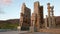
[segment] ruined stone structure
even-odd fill
[[[31,18],[30,20],[31,16],[31,10],[30,9],[26,7],[25,3],[23,3],[22,8],[21,12],[22,10],[20,17],[20,22],[21,30],[25,30],[29,29],[30,24],[31,22]]]
[[[48,11],[48,15],[45,20],[45,24],[48,24],[44,26],[46,27],[53,28],[55,27],[55,19],[54,15],[53,11],[54,13],[53,8],[55,7],[52,6],[51,8],[50,3],[47,4],[48,8],[47,6]]]
[[[43,6],[40,5],[38,1],[36,2],[34,2],[34,11],[31,16],[31,10],[30,9],[26,7],[25,3],[23,3],[22,8],[21,12],[22,10],[20,17],[20,22],[21,30],[25,30],[29,29],[27,30],[31,29],[29,30],[33,32],[36,31],[37,31],[37,32],[41,30],[39,29],[49,28],[47,29],[54,28],[56,26],[55,23],[54,10],[53,11],[54,7],[49,5],[51,4],[49,3],[47,4],[48,14],[49,15],[46,15],[45,23],[43,17],[44,17],[43,14]]]
[[[43,15],[43,6],[41,6],[40,7],[39,2],[35,2],[34,5],[34,13],[32,13],[31,19],[31,23],[34,23],[35,31],[39,31],[40,28],[43,28],[43,22],[44,24]]]

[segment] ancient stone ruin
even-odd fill
[[[21,13],[20,18],[20,22],[21,30],[29,30],[33,32],[36,31],[34,32],[39,32],[41,28],[42,29],[48,29],[55,28],[56,27],[56,23],[54,15],[54,9],[53,11],[54,7],[55,6],[50,6],[50,3],[47,4],[48,16],[47,14],[45,19],[44,20],[43,8],[44,7],[40,5],[38,1],[36,2],[34,2],[34,11],[31,16],[31,9],[30,9],[27,7],[26,6],[24,2],[22,5],[21,11],[20,15]]]

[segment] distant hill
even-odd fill
[[[0,23],[19,23],[19,19],[10,19],[8,20],[0,20]]]
[[[7,22],[14,23],[19,23],[19,19],[11,19],[6,21],[9,21]]]
[[[0,20],[0,29],[16,29],[19,24],[19,19],[11,19],[7,20]]]
[[[19,19],[11,19],[7,20],[0,20],[0,23],[10,23],[14,24],[15,23],[19,23]],[[56,16],[55,19],[56,17],[56,25],[60,25],[60,16]]]

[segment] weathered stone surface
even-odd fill
[[[54,7],[52,6],[51,8],[50,3],[47,4],[48,7],[47,8],[48,9],[48,17],[45,19],[46,24],[48,24],[47,27],[49,27],[49,28],[55,28],[56,27],[56,21],[55,22],[54,11],[53,10]],[[48,18],[48,19],[47,18]],[[46,19],[47,19],[47,20]]]
[[[55,27],[54,29],[52,28],[50,29],[40,29],[40,32],[44,32],[53,33],[60,33],[60,29],[56,29]]]
[[[32,15],[31,20],[32,24],[34,22],[35,23],[34,26],[36,29],[37,32],[40,28],[43,28],[43,22],[44,24],[43,15],[43,6],[40,6],[38,1],[36,2],[34,2],[34,13]]]
[[[21,14],[20,19],[20,25],[22,30],[27,30],[29,28],[31,21],[30,17],[31,19],[31,10],[30,9],[26,7],[25,3],[23,3],[22,8],[21,12],[22,10]]]

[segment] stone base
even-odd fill
[[[26,33],[19,33],[22,34],[51,34],[51,33],[39,32],[30,32]]]
[[[34,27],[30,27],[30,32],[34,32]]]
[[[56,33],[60,33],[60,29],[40,29],[40,32],[45,32]]]
[[[21,31],[28,31],[29,29],[29,27],[27,26],[21,26]]]

